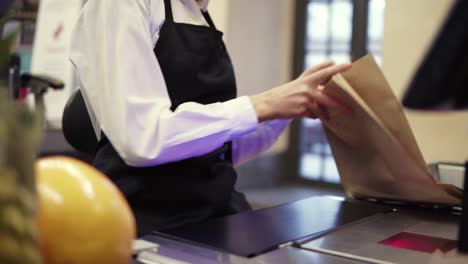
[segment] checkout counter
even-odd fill
[[[444,252],[456,250],[462,209],[449,207],[423,206],[379,201],[347,200],[341,197],[324,196],[305,199],[269,208],[254,210],[171,229],[161,230],[141,237],[137,244],[142,245],[132,263],[151,264],[214,263],[271,263],[275,264],[298,263],[441,263],[442,253],[433,253],[437,250]],[[57,153],[58,149],[51,148],[60,142],[60,151],[79,154],[67,143],[60,130],[48,130],[41,151],[44,155]],[[468,263],[468,255],[453,257],[450,263]]]
[[[451,257],[449,262],[444,257],[443,253],[456,250],[461,218],[461,208],[424,206],[376,201],[353,200],[330,196],[320,196],[288,203],[273,207],[250,211],[171,229],[163,230],[141,237],[138,243],[143,245],[134,256],[133,264],[146,264],[221,263],[226,264],[259,263],[285,264],[290,263],[467,263],[468,256],[457,255]],[[81,155],[67,143],[60,130],[52,130],[46,131],[44,143],[40,148],[43,155],[53,154],[67,150],[68,154]]]
[[[458,227],[460,220],[460,210],[455,208],[422,207],[411,205],[391,204],[363,201],[348,201],[330,197],[314,197],[270,208],[261,209],[158,232],[142,237],[145,241],[153,243],[153,247],[139,252],[133,263],[177,264],[182,263],[303,263],[468,263],[468,255],[451,256],[449,262],[442,253],[457,249]]]
[[[152,233],[140,238],[144,249],[140,248],[132,263],[151,264],[214,263],[238,264],[243,263],[271,263],[275,264],[300,263],[439,263],[441,256],[433,251],[447,252],[457,248],[458,230],[461,212],[459,208],[408,205],[375,201],[349,200],[339,197],[324,196],[305,199],[269,208],[255,210],[184,226]],[[60,130],[50,130],[46,131],[44,143],[40,148],[43,155],[54,154],[58,151],[79,155],[66,141]],[[454,258],[451,263],[468,263],[468,255]]]
[[[245,212],[172,229],[162,230],[142,237],[138,242],[143,244],[144,250],[140,248],[132,263],[151,264],[214,263],[271,263],[275,264],[302,263],[444,263],[442,254],[434,251],[448,252],[456,249],[461,219],[461,208],[423,206],[375,201],[353,200],[330,196],[320,196],[292,202],[277,206]],[[61,142],[59,150],[80,155],[67,143],[60,130],[48,130],[41,151],[44,155],[56,153],[57,142]],[[446,263],[468,263],[468,256],[459,256]]]

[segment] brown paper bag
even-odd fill
[[[329,120],[322,120],[338,169],[344,189],[349,196],[357,198],[372,198],[388,200],[430,204],[460,205],[462,193],[457,187],[438,184],[430,174],[427,168],[399,101],[393,92],[373,58],[369,55],[353,63],[352,69],[340,75],[334,76],[324,90],[326,94],[332,96],[349,105],[353,110],[351,117],[341,112],[331,110]]]

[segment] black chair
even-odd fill
[[[89,155],[94,156],[96,151],[98,142],[94,132],[91,120],[87,111],[83,97],[80,90],[76,90],[69,99],[64,109],[62,120],[62,127],[64,136],[68,143],[77,150]]]

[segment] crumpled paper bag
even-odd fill
[[[430,173],[422,156],[400,103],[387,82],[372,56],[368,55],[353,63],[351,70],[334,76],[326,86],[323,92],[350,106],[353,112],[351,116],[335,110],[330,110],[330,118],[322,121],[333,155],[335,159],[344,189],[349,196],[356,198],[371,198],[429,204],[456,205],[461,205],[462,191],[454,186],[437,183]]]

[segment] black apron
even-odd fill
[[[231,156],[231,144],[228,142],[221,147],[203,156],[151,167],[132,167],[125,164],[103,132],[103,136],[98,145],[94,166],[110,177],[125,195],[135,215],[139,236],[154,231],[204,220],[208,218],[227,215],[250,209],[244,195],[234,190],[237,175],[232,165]],[[174,22],[170,0],[164,0],[166,20],[160,30],[160,36],[154,51],[162,70],[172,104],[170,110],[174,110],[183,102],[195,102],[203,104],[226,101],[236,97],[236,86],[233,68],[222,39],[222,32],[218,31],[207,13],[202,12],[210,27]]]

